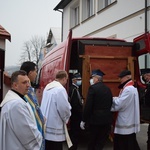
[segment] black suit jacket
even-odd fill
[[[111,110],[112,100],[112,95],[111,91],[104,83],[100,82],[99,82],[95,84],[90,86],[88,92],[86,101],[83,114],[83,120],[84,122],[88,122],[90,124],[99,125],[110,124],[112,121],[112,112],[109,110]]]
[[[72,108],[71,113],[72,111],[71,119],[72,117],[76,118],[80,118],[81,121],[81,119],[83,110],[82,97],[79,92],[79,91],[78,87],[72,84],[70,87],[69,92],[70,103]]]

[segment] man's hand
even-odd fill
[[[119,97],[113,97],[113,100],[115,100]]]
[[[83,130],[85,130],[85,122],[81,121],[80,124],[80,128]]]

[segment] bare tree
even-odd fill
[[[31,40],[24,42],[23,47],[23,51],[21,55],[20,61],[18,62],[22,62],[21,63],[25,61],[32,61],[36,63],[38,66],[39,59],[40,51],[44,46],[45,48],[45,39],[43,37],[33,36],[31,39]]]
[[[22,61],[20,62],[28,60],[31,61],[32,60],[31,55],[32,46],[30,42],[28,41],[26,42],[25,42],[23,46],[23,50],[20,61]]]

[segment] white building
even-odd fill
[[[52,49],[56,46],[61,43],[61,28],[57,27],[51,27],[49,32],[47,40],[46,45],[45,47],[41,49],[40,54],[38,66],[38,68],[41,68],[41,64],[46,54]]]
[[[52,49],[57,45],[61,43],[61,28],[59,27],[51,27],[48,35],[46,47],[47,48],[47,52],[48,52]]]
[[[62,40],[66,40],[69,30],[72,29],[73,33],[73,37],[91,36],[94,37],[111,37],[115,38],[124,39],[128,41],[132,41],[135,37],[146,32],[146,31],[150,31],[150,0],[96,0],[62,0],[54,9],[54,10],[62,12]]]

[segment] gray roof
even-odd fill
[[[61,41],[61,28],[59,27],[54,27],[50,28],[49,34],[47,40],[47,45],[45,46],[52,46],[54,44],[59,44]]]
[[[61,9],[65,8],[72,0],[61,0],[59,4],[58,2],[58,4],[54,9],[55,11]]]
[[[55,38],[57,44],[59,44],[61,41],[61,28],[59,27],[53,27],[50,29],[52,33],[54,38]]]

